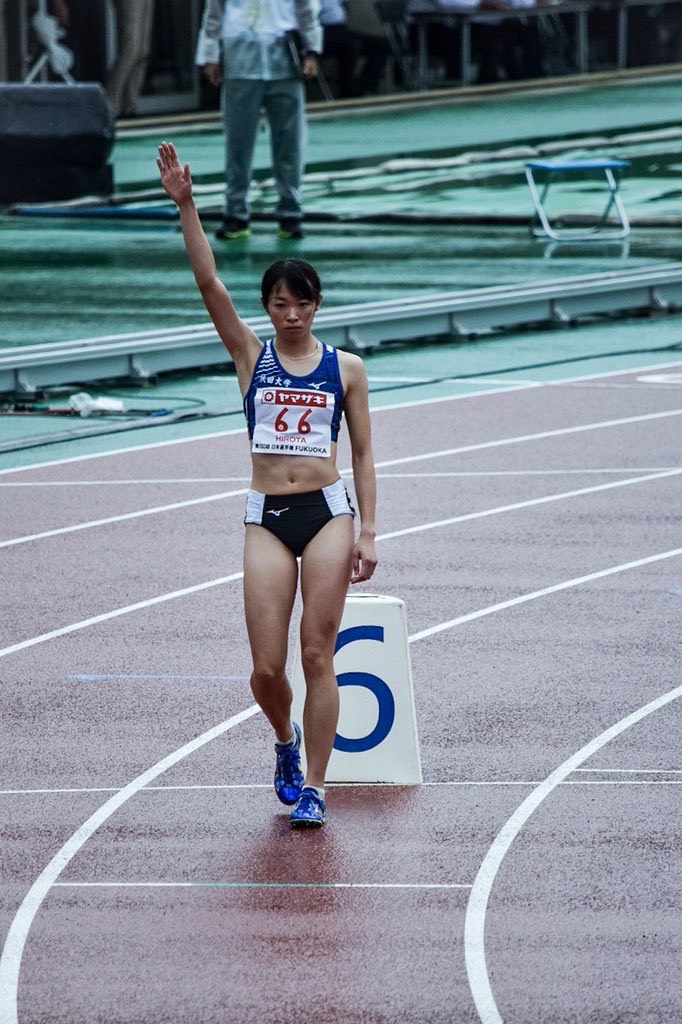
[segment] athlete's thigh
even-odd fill
[[[354,542],[354,524],[351,515],[342,515],[332,518],[304,549],[301,564],[301,589],[303,601],[303,616],[301,630],[302,640],[335,642],[352,571],[352,554]]]
[[[244,554],[244,598],[247,629],[255,663],[259,662],[273,667],[286,661],[289,625],[295,597],[298,577],[298,569],[295,557],[279,540],[263,527],[249,523],[246,527]]]

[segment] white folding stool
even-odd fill
[[[628,161],[604,158],[586,158],[573,160],[541,160],[529,161],[525,166],[525,172],[535,209],[535,214],[531,223],[531,232],[536,237],[547,236],[556,241],[595,241],[625,238],[630,234],[630,224],[619,193],[619,172],[630,166]],[[551,186],[558,178],[591,171],[603,172],[608,193],[605,208],[595,224],[588,228],[567,228],[558,230],[551,224],[544,205]],[[618,216],[618,227],[609,227],[606,221],[613,208]]]

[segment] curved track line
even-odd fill
[[[53,858],[35,882],[24,899],[10,927],[0,963],[0,1024],[18,1024],[17,1007],[19,973],[25,944],[33,920],[50,888],[73,857],[102,823],[130,798],[170,767],[229,729],[259,712],[258,705],[254,705],[203,734],[159,762],[113,796],[81,826]],[[682,553],[682,549],[676,549],[563,583],[489,607],[410,636],[407,642],[412,643],[462,623],[494,613],[504,608],[601,577],[650,563]],[[472,954],[477,965],[483,954],[483,974],[477,981],[484,990],[487,981],[482,940],[482,921],[479,926],[481,938],[479,951],[477,930],[473,934]],[[483,1019],[485,1024],[501,1024],[500,1016]],[[474,917],[474,924],[478,926],[478,918]]]
[[[253,705],[202,734],[169,755],[141,774],[107,801],[88,819],[79,828],[61,848],[38,877],[25,897],[10,927],[0,962],[0,1024],[18,1024],[17,998],[19,974],[24,947],[33,920],[51,887],[72,859],[101,825],[107,820],[129,799],[160,775],[200,748],[258,713],[260,709],[257,705]]]
[[[553,790],[586,760],[623,732],[676,699],[682,696],[682,686],[678,686],[627,716],[597,736],[564,762],[525,799],[499,832],[484,859],[475,879],[466,912],[464,941],[467,973],[474,1002],[482,1024],[504,1024],[495,1001],[487,969],[485,953],[485,919],[489,896],[499,868],[512,843],[533,813]]]

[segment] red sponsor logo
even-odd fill
[[[307,407],[326,408],[329,396],[325,392],[294,390],[275,390],[274,403],[291,407]],[[273,398],[268,398],[267,401],[272,402]]]

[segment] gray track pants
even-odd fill
[[[222,98],[226,143],[226,192],[225,217],[248,220],[250,215],[248,195],[260,110],[264,109],[270,128],[273,173],[279,197],[276,215],[279,219],[299,220],[302,216],[301,197],[301,182],[303,171],[303,154],[306,132],[303,83],[297,79],[281,79],[270,81],[243,79],[225,79]]]

